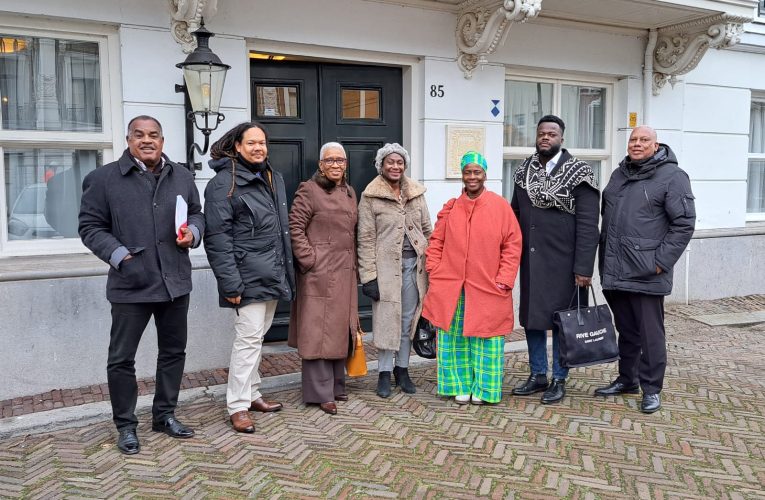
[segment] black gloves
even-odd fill
[[[362,284],[362,293],[374,301],[380,301],[380,295],[377,278],[373,280],[368,282],[369,283]]]

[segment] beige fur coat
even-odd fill
[[[401,180],[402,201],[398,200],[387,183],[380,175],[371,181],[362,194],[359,206],[358,235],[358,257],[360,282],[364,284],[377,278],[381,299],[373,303],[373,326],[374,344],[378,349],[399,350],[401,334],[402,245],[405,233],[418,255],[417,274],[417,284],[419,295],[419,302],[410,333],[410,339],[414,334],[428,284],[425,268],[425,253],[432,230],[431,222],[424,195],[426,188],[421,184],[405,176]]]

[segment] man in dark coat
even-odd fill
[[[613,174],[603,194],[599,263],[599,269],[604,294],[613,312],[615,325],[619,333],[619,377],[609,385],[596,390],[595,395],[637,394],[639,384],[643,394],[641,409],[644,413],[653,413],[661,408],[660,396],[666,365],[666,345],[664,323],[664,296],[671,294],[673,268],[689,243],[695,227],[695,204],[688,175],[678,167],[676,158],[669,146],[657,142],[656,132],[648,126],[634,128],[629,138],[628,155]]]
[[[282,410],[282,403],[265,400],[261,395],[259,368],[262,357],[263,340],[272,323],[279,300],[292,301],[295,294],[295,278],[289,230],[286,192],[283,178],[269,163],[266,131],[259,123],[245,122],[234,127],[212,145],[210,166],[217,172],[205,188],[205,218],[208,230],[203,242],[211,268],[216,277],[221,307],[236,308],[235,334],[230,361],[227,389],[227,407],[230,420],[236,432],[254,433],[254,425],[248,411],[271,412]]]
[[[559,335],[553,323],[553,312],[569,308],[576,286],[585,287],[590,286],[598,240],[598,222],[599,194],[592,169],[587,163],[570,155],[567,150],[561,148],[565,126],[558,116],[548,115],[541,118],[537,125],[536,153],[524,161],[515,173],[512,206],[520,223],[523,239],[520,275],[521,292],[519,313],[521,325],[525,327],[529,355],[530,375],[527,381],[512,391],[514,395],[528,395],[544,391],[541,400],[543,404],[556,403],[564,397],[568,368],[562,366],[559,357]],[[552,330],[553,380],[548,387],[547,330]],[[586,289],[579,296],[586,302],[587,293]]]
[[[96,169],[85,177],[79,217],[79,233],[84,244],[100,259],[110,264],[106,294],[111,306],[112,321],[107,370],[107,375],[114,421],[119,432],[117,447],[125,454],[139,453],[140,446],[136,433],[137,421],[135,414],[137,387],[134,365],[135,356],[143,331],[153,315],[156,324],[159,350],[156,373],[156,388],[152,410],[152,430],[178,438],[190,438],[195,433],[176,419],[174,414],[185,363],[189,295],[192,289],[189,248],[200,245],[204,225],[199,196],[193,177],[188,170],[170,161],[162,152],[164,142],[161,125],[155,118],[143,115],[131,119],[127,133],[128,148],[119,160]],[[187,203],[188,225],[177,234],[175,225],[176,205],[179,196]]]

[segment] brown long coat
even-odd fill
[[[355,331],[358,323],[357,275],[355,241],[355,228],[358,216],[356,197],[352,187],[345,185],[327,191],[312,179],[299,185],[289,216],[289,224],[294,258],[297,265],[297,296],[292,305],[287,345],[297,348],[301,359],[342,359],[347,357],[350,332]]]
[[[398,350],[400,345],[402,308],[401,303],[402,277],[401,264],[404,235],[408,237],[418,256],[417,269],[417,282],[419,301],[410,333],[410,339],[414,334],[428,284],[425,268],[425,253],[432,230],[429,213],[424,195],[426,188],[421,184],[407,177],[401,179],[402,202],[396,199],[391,188],[381,176],[377,176],[367,186],[362,194],[359,207],[358,248],[360,281],[364,284],[377,278],[381,299],[372,304],[374,345],[379,349]]]

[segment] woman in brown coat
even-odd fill
[[[408,374],[410,348],[427,288],[427,276],[425,272],[425,252],[432,229],[427,204],[424,197],[425,186],[403,174],[410,165],[410,155],[400,144],[386,144],[378,150],[375,162],[379,175],[370,182],[362,194],[359,209],[358,243],[359,273],[363,293],[372,299],[374,344],[378,349],[379,373],[377,395],[385,399],[391,395],[391,372],[394,376],[396,384],[406,393],[415,393],[416,389]]]
[[[337,413],[335,401],[347,401],[345,382],[345,360],[348,354],[350,334],[358,327],[356,252],[355,247],[355,228],[357,220],[357,205],[354,190],[346,181],[347,160],[345,151],[341,144],[332,142],[321,147],[319,168],[311,179],[299,185],[289,216],[289,225],[294,257],[297,267],[297,297],[292,306],[288,338],[288,345],[297,348],[302,361],[302,387],[304,403],[318,403],[323,411],[330,414]]]

